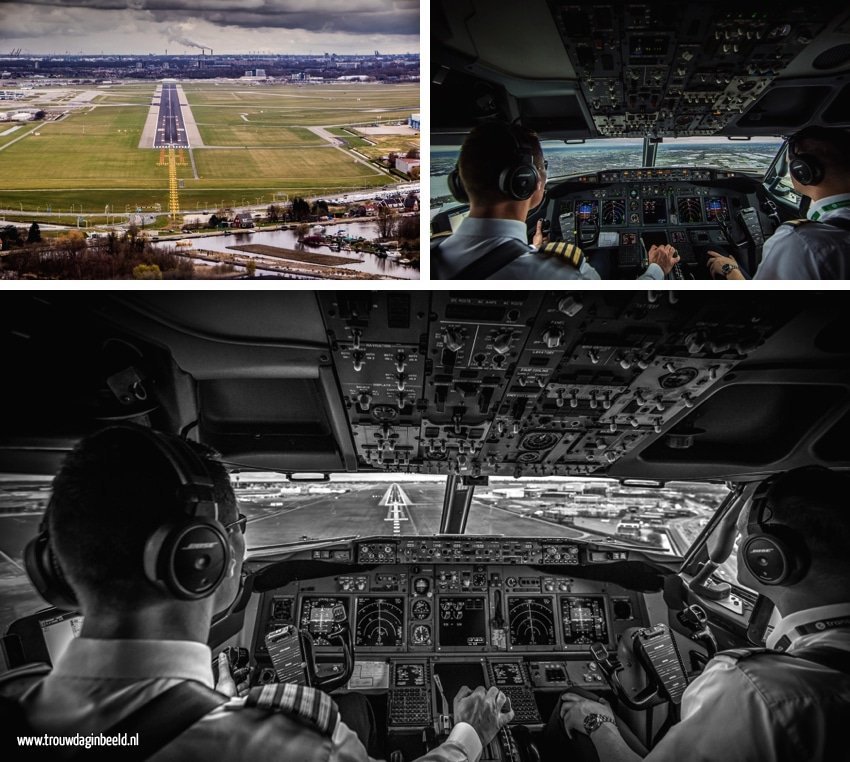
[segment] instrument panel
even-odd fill
[[[257,660],[266,660],[264,634],[288,624],[310,625],[317,652],[335,650],[316,621],[316,612],[343,611],[351,627],[355,654],[384,653],[425,653],[438,654],[518,652],[585,653],[592,642],[600,641],[611,647],[625,628],[642,624],[641,605],[638,594],[608,582],[577,579],[569,574],[567,565],[563,574],[546,574],[525,565],[444,564],[382,566],[369,572],[296,582],[263,594],[255,636],[254,652]],[[396,580],[395,589],[387,595],[387,578]],[[333,623],[328,615],[328,631]]]
[[[551,200],[547,212],[551,240],[564,240],[580,246],[603,277],[635,277],[646,265],[646,252],[654,245],[669,244],[675,246],[680,256],[680,274],[703,278],[709,275],[705,261],[709,248],[727,255],[730,238],[745,248],[739,253],[751,253],[754,262],[760,261],[762,245],[772,229],[770,219],[759,210],[758,183],[737,173],[683,168],[614,170],[574,177],[550,189]],[[596,249],[616,252],[616,267],[612,269],[606,252],[602,265],[593,255]]]

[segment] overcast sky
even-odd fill
[[[24,53],[162,53],[167,49],[170,54],[195,53],[201,45],[218,53],[266,52],[277,54],[325,53],[370,53],[377,49],[383,53],[419,52],[419,0],[30,0],[19,2],[0,1],[0,55],[7,55],[11,49],[22,48]]]

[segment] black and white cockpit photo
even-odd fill
[[[486,762],[660,761],[831,762],[847,758],[845,738],[850,706],[850,448],[850,306],[842,292],[590,291],[52,291],[8,292],[0,302],[2,428],[0,437],[0,704],[4,759],[252,760]]]

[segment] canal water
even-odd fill
[[[290,249],[299,249],[297,236],[294,230],[275,230],[250,233],[232,231],[226,235],[215,235],[194,237],[187,239],[192,242],[192,248],[187,247],[178,249],[184,255],[189,255],[193,249],[204,249],[221,252],[237,253],[248,256],[257,256],[245,251],[235,251],[227,247],[237,245],[260,244]],[[343,250],[336,252],[325,246],[304,246],[303,251],[348,258],[353,260],[362,259],[362,263],[350,265],[338,265],[344,269],[407,279],[419,279],[419,270],[399,264],[397,259],[383,259],[365,252],[359,253]],[[329,222],[322,223],[325,227],[324,235],[335,235],[338,231],[347,236],[360,237],[370,240],[377,236],[374,223],[354,222]],[[159,246],[174,246],[174,241],[156,243]]]

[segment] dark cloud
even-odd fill
[[[30,0],[13,4],[19,8],[37,6],[45,8],[82,9],[102,11],[142,12],[153,21],[172,23],[188,20],[206,21],[219,26],[234,26],[251,29],[257,28],[299,29],[312,32],[364,35],[385,34],[417,36],[419,32],[419,0],[323,0],[319,4],[314,0]],[[204,43],[196,43],[181,35],[176,35],[173,40],[194,47],[199,47]]]

